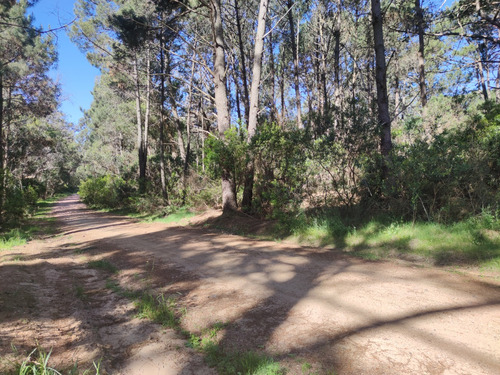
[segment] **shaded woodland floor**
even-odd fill
[[[52,351],[52,361],[61,368],[69,368],[77,360],[85,367],[102,358],[102,366],[109,374],[211,374],[217,372],[206,365],[201,354],[185,345],[186,340],[179,332],[139,318],[132,300],[123,291],[164,295],[173,299],[182,330],[199,334],[215,326],[222,326],[215,338],[226,352],[256,351],[271,356],[292,374],[495,374],[500,373],[500,284],[498,280],[451,273],[436,268],[364,260],[347,256],[338,251],[258,240],[212,232],[199,227],[181,227],[157,223],[145,224],[121,217],[88,211],[76,195],[59,201],[53,212],[60,230],[57,235],[0,253],[0,373],[39,345]]]

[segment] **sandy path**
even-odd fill
[[[45,279],[83,278],[86,290],[96,290],[89,300],[73,307],[72,314],[57,311],[69,334],[77,338],[57,347],[62,352],[94,358],[99,354],[106,354],[108,368],[123,374],[167,374],[210,373],[196,353],[184,348],[180,339],[172,332],[159,330],[157,326],[133,319],[131,303],[104,290],[105,279],[85,267],[85,259],[108,259],[119,267],[121,283],[132,283],[147,272],[151,288],[179,296],[179,305],[187,307],[182,326],[194,332],[219,321],[229,324],[220,334],[224,348],[234,350],[265,350],[286,365],[291,373],[303,374],[305,362],[312,365],[308,372],[347,374],[500,374],[500,287],[489,279],[481,280],[429,268],[402,266],[387,262],[372,262],[346,257],[336,252],[211,233],[197,228],[169,227],[163,224],[139,224],[123,218],[88,212],[74,195],[60,202],[53,213],[62,225],[63,236],[19,249],[19,255],[33,253],[33,260],[22,260],[23,266],[42,265]],[[24,329],[22,321],[18,333],[0,320],[0,334],[9,329],[10,342]],[[4,268],[16,263],[5,258],[0,267],[0,277],[9,277]],[[53,321],[54,317],[33,316],[30,323]],[[82,261],[83,255],[75,255],[75,249],[91,249]]]

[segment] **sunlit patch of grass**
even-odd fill
[[[21,223],[17,223],[16,227],[10,229],[3,233],[0,233],[0,251],[12,248],[13,247],[26,244],[27,242],[41,233],[46,234],[51,234],[55,233],[55,227],[52,225],[44,225],[42,228],[42,224],[52,224],[56,221],[54,218],[47,216],[50,212],[55,202],[65,196],[60,194],[45,200],[40,200],[37,204],[37,210],[33,217],[30,218]]]
[[[147,222],[171,223],[177,223],[185,219],[189,219],[197,215],[193,212],[186,208],[181,208],[167,215],[156,215],[158,214],[142,217],[141,220]]]
[[[356,223],[351,221],[348,225],[339,215],[311,217],[299,216],[291,223],[287,223],[287,229],[291,234],[290,238],[295,239],[302,243],[311,243],[317,245],[333,247],[363,258],[373,260],[397,257],[412,259],[426,260],[437,265],[457,265],[464,264],[477,265],[500,270],[500,220],[488,214],[484,214],[458,223],[450,224],[444,224],[432,222],[406,222],[399,220],[392,220],[386,217],[374,218],[368,221]]]
[[[31,237],[30,231],[24,231],[19,228],[15,228],[1,235],[0,236],[0,251],[3,250],[9,249],[16,246],[24,245]]]
[[[167,327],[174,328],[178,326],[178,321],[175,315],[175,300],[171,298],[166,298],[164,295],[154,296],[150,294],[143,294],[140,298],[135,301],[135,305],[138,311],[137,317],[143,319],[149,319],[160,324]]]

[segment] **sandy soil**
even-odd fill
[[[329,250],[256,240],[206,231],[200,228],[138,223],[129,219],[87,211],[74,195],[58,203],[53,213],[60,226],[61,234],[0,253],[0,373],[8,368],[10,361],[21,358],[37,344],[52,349],[52,362],[63,366],[69,366],[76,361],[86,366],[100,358],[107,373],[132,375],[153,374],[214,374],[214,370],[206,366],[200,354],[186,347],[183,339],[174,331],[135,317],[133,302],[106,287],[107,279],[112,278],[128,289],[150,290],[175,297],[182,312],[182,326],[197,333],[219,321],[228,324],[218,335],[225,350],[252,350],[268,353],[281,362],[291,374],[500,374],[500,286],[498,281],[447,272],[435,268],[360,260]],[[88,261],[106,259],[120,270],[118,274],[88,267]]]

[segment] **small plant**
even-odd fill
[[[27,359],[24,360],[20,366],[18,373],[20,375],[60,375],[60,372],[48,366],[48,362],[50,358],[51,352],[47,353],[41,348],[36,348],[28,355]],[[32,356],[38,351],[38,358],[32,360]]]
[[[43,349],[37,346],[18,367],[14,375],[62,375],[63,373],[49,366],[49,361],[52,351],[47,352]],[[101,375],[101,360],[96,362],[93,362],[93,369],[87,369],[83,371],[82,375]],[[80,374],[78,367],[78,362],[76,362],[69,371],[68,375],[76,375]]]
[[[175,328],[178,326],[178,321],[174,313],[175,301],[173,298],[167,298],[162,294],[156,297],[150,294],[143,294],[135,303],[136,307],[138,310],[137,317],[144,319],[149,319],[161,324],[166,327]]]
[[[113,264],[106,260],[94,260],[96,261],[92,261],[88,262],[88,267],[90,268],[99,269],[107,271],[111,273],[116,273],[118,270]]]

